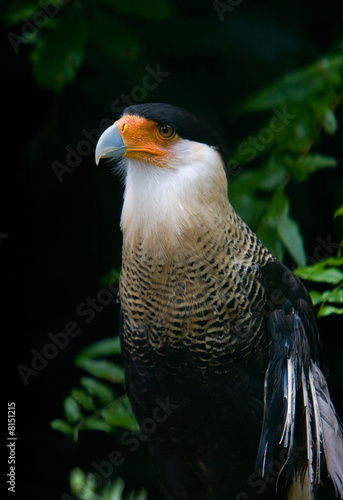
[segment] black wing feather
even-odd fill
[[[279,481],[289,482],[291,476],[299,476],[302,483],[307,472],[313,498],[320,480],[321,464],[321,455],[324,451],[327,468],[335,486],[337,495],[343,499],[343,433],[332,403],[325,378],[322,372],[322,363],[321,346],[312,304],[306,289],[290,270],[277,261],[273,261],[265,266],[262,271],[262,282],[268,298],[277,296],[278,300],[268,304],[265,325],[270,342],[269,353],[269,363],[265,379],[265,404],[262,430],[255,470],[268,481],[275,480],[275,463],[279,464],[277,472],[276,489]]]

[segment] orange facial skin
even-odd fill
[[[123,156],[155,164],[163,168],[164,161],[170,155],[172,144],[179,138],[171,125],[161,125],[151,120],[145,118],[132,115],[126,115],[115,122],[127,150]]]

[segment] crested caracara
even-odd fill
[[[142,428],[150,428],[148,444],[157,469],[164,498],[170,500],[314,499],[323,469],[331,476],[338,498],[343,498],[343,433],[331,401],[323,371],[320,342],[314,311],[306,288],[298,278],[274,257],[236,213],[228,200],[225,161],[217,134],[187,111],[170,105],[155,103],[127,107],[120,118],[101,135],[96,148],[96,164],[103,158],[115,159],[118,171],[125,176],[125,189],[121,223],[123,234],[122,270],[120,279],[121,339],[128,394],[134,411]]]

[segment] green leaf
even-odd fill
[[[282,262],[284,255],[284,251],[283,246],[280,241],[277,229],[276,229],[274,224],[270,220],[264,219],[258,228],[257,232],[257,236],[268,249],[278,260]]]
[[[71,396],[86,410],[90,412],[95,411],[95,406],[94,406],[92,398],[83,390],[79,388],[73,388],[71,392]]]
[[[147,500],[147,492],[143,489],[136,493],[132,491],[125,495],[125,482],[120,478],[116,478],[113,482],[113,484],[107,483],[97,495],[97,479],[95,475],[91,473],[86,473],[78,468],[74,468],[70,474],[70,486],[72,494],[76,496],[77,499],[82,500],[125,500]]]
[[[67,397],[64,401],[64,412],[67,418],[71,423],[80,421],[83,417],[82,413],[81,413],[79,404],[77,403],[73,397],[69,396],[67,396]]]
[[[109,489],[107,494],[104,498],[104,500],[125,500],[140,500],[147,500],[148,496],[146,490],[142,489],[138,492],[132,491],[126,495],[124,494],[125,484],[121,478],[117,478],[113,486]]]
[[[11,2],[4,16],[4,20],[6,24],[11,25],[16,24],[22,21],[27,19],[31,19],[36,12],[40,10],[39,7],[35,1],[20,0],[16,0]]]
[[[332,306],[322,306],[319,311],[318,313],[318,317],[322,317],[327,316],[333,314],[338,315],[343,314],[343,308],[340,308]]]
[[[127,396],[126,395],[121,398],[115,401],[102,410],[101,409],[101,414],[105,421],[112,427],[120,427],[135,431],[140,430],[136,419],[132,412]]]
[[[115,393],[108,387],[103,383],[93,378],[89,377],[83,377],[80,381],[81,385],[86,388],[89,394],[90,394],[94,397],[98,398],[100,406],[104,406],[112,402],[115,398]]]
[[[70,426],[71,425],[64,420],[60,419],[54,419],[50,424],[51,428],[53,429],[61,432],[68,436],[72,436],[73,434],[73,428]]]
[[[332,267],[330,268],[325,268],[321,266],[316,265],[298,269],[294,271],[296,275],[305,280],[319,282],[324,282],[333,284],[337,284],[343,280],[343,273],[340,269]]]
[[[321,293],[316,290],[312,290],[309,292],[313,305],[317,305],[322,302],[322,293]]]
[[[262,168],[256,172],[256,188],[261,190],[270,191],[274,190],[283,184],[288,174],[288,171],[284,164],[281,158],[278,157],[274,154],[272,154],[266,166]]]
[[[288,216],[289,208],[289,201],[282,188],[278,188],[271,199],[266,213],[262,219],[261,223],[258,229],[258,235],[266,245],[269,250],[273,253],[277,248],[278,242],[276,235],[272,235],[272,228],[274,228],[280,240],[284,246],[298,265],[304,265],[306,262],[306,256],[300,231],[296,222]],[[273,237],[272,244],[267,237],[268,235]]]
[[[111,489],[111,495],[110,500],[122,500],[122,496],[124,491],[125,485],[124,481],[120,478],[117,478],[116,482],[115,483]]]
[[[336,210],[334,214],[334,218],[335,218],[339,216],[343,216],[343,205],[341,206]]]
[[[51,26],[47,26],[40,41],[31,55],[33,66],[33,73],[39,85],[56,93],[60,93],[68,82],[73,81],[82,62],[85,48],[88,37],[88,25],[80,10],[71,7],[78,5],[76,4],[69,5],[63,18],[59,18],[59,22]]]
[[[121,351],[120,346],[120,340],[119,336],[113,336],[115,337],[106,338],[99,341],[88,346],[81,351],[78,355],[76,359],[76,363],[82,362],[82,358],[97,358],[105,356],[112,356],[110,355],[120,354]]]
[[[70,476],[70,482],[71,490],[72,492],[77,494],[84,489],[87,482],[87,478],[85,473],[80,469],[79,468],[75,468],[71,471]]]
[[[318,154],[308,154],[307,156],[298,158],[293,158],[290,156],[285,156],[285,162],[293,178],[298,182],[302,182],[307,179],[310,174],[320,169],[327,168],[332,168],[337,166],[337,159]]]
[[[280,221],[287,217],[289,210],[289,201],[282,187],[275,190],[275,191],[269,203],[267,212],[266,213],[265,218],[270,220],[274,225],[276,228]]]
[[[124,383],[125,376],[123,367],[119,365],[105,359],[100,360],[96,360],[88,358],[83,358],[79,359],[77,358],[75,362],[78,367],[82,368],[90,373],[95,376],[101,378],[108,380],[112,382]]]
[[[76,468],[71,471],[70,478],[70,488],[72,493],[80,500],[104,500],[104,497],[95,493],[97,481],[94,475],[90,473],[85,474],[80,468]]]
[[[99,281],[99,286],[102,287],[107,287],[109,283],[119,283],[121,269],[113,269],[112,270],[102,276],[101,277]]]
[[[335,114],[330,108],[325,111],[323,118],[323,125],[325,132],[326,132],[330,135],[334,135],[336,133],[338,126],[337,120]]]
[[[328,258],[321,261],[317,264],[322,264],[325,266],[342,266],[343,264],[343,256],[339,256],[335,257],[328,257]],[[340,247],[342,247],[343,246],[343,242],[342,241]]]
[[[270,229],[273,225],[269,222],[265,222],[264,215],[271,210],[270,201],[261,195],[260,191],[270,192],[275,190],[282,186],[289,174],[287,169],[278,155],[272,155],[267,164],[257,169],[244,171],[238,176],[229,181],[229,197],[232,204],[242,219],[254,230],[258,232],[258,235],[270,250],[276,255],[274,242],[276,243],[274,237],[270,238],[271,234],[276,235],[275,230]],[[265,233],[269,237],[265,238]]]
[[[244,105],[243,110],[248,111],[261,111],[284,105],[291,102],[310,102],[315,94],[318,98],[322,95],[327,96],[331,88],[339,88],[342,84],[342,78],[343,58],[341,54],[325,57],[304,69],[298,70],[287,74],[277,81],[256,94],[253,98],[248,99]]]
[[[343,303],[343,289],[340,288],[332,290],[328,290],[322,293],[319,292],[314,290],[310,292],[311,298],[313,302],[314,305],[325,302],[334,303]]]
[[[98,431],[103,432],[110,434],[112,432],[112,428],[111,427],[108,423],[101,419],[95,416],[89,416],[83,420],[83,427],[88,430]]]
[[[148,496],[147,492],[145,490],[141,490],[137,495],[133,495],[132,498],[132,500],[147,500]]]
[[[304,266],[306,263],[306,254],[304,249],[303,240],[299,228],[298,224],[290,217],[286,216],[281,219],[277,227],[280,238],[286,248],[298,266]]]
[[[267,200],[257,198],[255,195],[241,189],[242,183],[235,183],[235,185],[230,187],[230,200],[233,206],[241,218],[253,229],[255,229],[260,221],[266,209],[268,203]]]

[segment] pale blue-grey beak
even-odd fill
[[[123,140],[116,124],[114,123],[103,132],[98,141],[95,152],[95,156],[96,164],[98,165],[101,158],[114,158],[118,157],[123,156],[127,149],[124,144]]]

